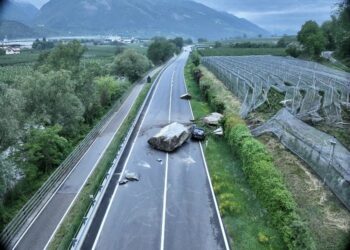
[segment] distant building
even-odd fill
[[[11,55],[20,54],[21,51],[20,46],[15,46],[17,45],[13,46],[3,45],[4,46],[0,46],[1,49],[5,50],[5,54],[7,55]]]

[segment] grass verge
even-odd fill
[[[49,249],[68,249],[74,236],[79,228],[86,213],[90,206],[91,202],[90,195],[96,193],[115,157],[115,156],[119,149],[123,140],[131,126],[152,84],[148,82],[144,87],[134,104],[129,114],[123,123],[103,156],[82,190],[73,206],[67,215],[49,246]]]
[[[218,201],[221,214],[230,239],[230,243],[233,249],[285,249],[281,234],[268,222],[270,221],[268,213],[262,206],[244,175],[242,168],[242,164],[236,155],[232,154],[230,147],[224,138],[221,138],[209,136],[207,141],[204,146],[205,154],[215,193]],[[201,90],[192,77],[192,65],[188,63],[185,70],[185,74],[188,90],[192,96],[191,105],[196,119],[198,119],[213,111],[213,110],[201,94]],[[226,100],[225,104],[238,112],[239,101],[235,100],[228,101],[229,96],[221,96],[220,100]],[[214,80],[212,76],[206,81]],[[216,100],[213,105],[218,104]]]

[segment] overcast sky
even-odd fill
[[[272,33],[294,33],[298,31],[303,23],[308,20],[314,20],[320,23],[330,18],[330,16],[335,9],[336,4],[341,0],[194,0],[200,2],[218,10],[225,11],[240,17],[245,18],[264,28]],[[20,0],[30,2],[39,8],[49,0]]]

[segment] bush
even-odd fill
[[[268,243],[269,241],[269,239],[264,233],[260,232],[258,234],[258,241],[263,244]]]
[[[115,70],[116,74],[121,76],[125,76],[132,82],[133,82],[141,78],[146,71],[151,67],[150,63],[147,57],[141,54],[134,50],[130,49],[124,51],[120,54],[116,56],[114,63]]]

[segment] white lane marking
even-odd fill
[[[225,246],[226,249],[229,250],[230,248],[227,238],[226,234],[221,217],[216,198],[213,188],[209,172],[205,157],[204,152],[202,146],[200,142],[197,143],[201,146],[200,147],[202,158],[204,163],[207,176],[210,188],[214,203],[215,207],[217,213],[220,226],[224,240]],[[188,100],[188,103],[191,111],[192,119],[194,119],[194,116],[190,100]],[[185,85],[186,92],[188,92],[186,83],[185,79],[184,74],[182,74],[183,82]]]
[[[165,231],[166,215],[167,195],[168,172],[169,154],[170,153],[166,153],[166,154],[165,175],[163,197],[163,204],[162,215],[161,234],[161,240],[160,249],[163,250],[164,250]],[[171,121],[172,98],[173,93],[174,75],[175,77],[176,66],[175,68],[172,75],[170,87],[169,109],[168,114],[168,123],[172,122]]]
[[[47,206],[63,185],[64,185],[66,181],[71,175],[76,168],[80,163],[85,156],[90,150],[91,148],[96,142],[98,138],[97,137],[94,141],[86,151],[73,168],[62,182],[57,189],[52,195],[48,201],[46,202],[44,206],[34,218],[27,228],[18,240],[12,249],[15,249],[32,226],[36,221],[43,211]],[[128,97],[119,109],[110,120],[109,120],[102,133],[104,132],[104,131],[109,125],[112,121],[118,114],[121,110],[124,105],[126,105]],[[87,176],[87,180],[91,173],[90,171],[88,178]],[[117,130],[118,130],[120,126],[118,128],[115,133],[117,133]],[[106,149],[109,146],[106,146],[105,151]],[[49,240],[49,242],[52,237],[52,235]],[[123,122],[125,118],[124,118],[122,122]],[[114,137],[115,134],[112,136]],[[128,113],[130,111],[129,109]],[[95,167],[94,165],[93,169]],[[131,97],[131,92],[130,95]],[[78,194],[80,191],[79,189],[79,191]],[[56,231],[55,229],[55,231],[54,234]]]
[[[164,72],[167,68],[167,65],[162,73],[161,71],[161,73],[156,84],[156,88],[153,93],[151,98],[150,103],[149,103],[144,116],[142,120],[139,128],[136,135],[131,147],[124,165],[123,164],[123,169],[121,173],[121,176],[123,176],[126,168],[126,166],[129,160],[137,139],[141,130],[143,124],[145,119],[146,118],[149,111],[149,109],[153,101],[155,94],[157,91],[161,81]],[[119,187],[119,183],[118,181],[115,189],[111,197],[105,214],[94,242],[92,249],[96,249],[97,244],[102,232],[105,223],[107,218],[116,194]]]
[[[105,151],[106,151],[113,140],[118,131],[127,117],[129,113],[132,108],[134,103],[132,103],[126,114],[121,122],[118,127],[113,134],[113,135],[108,142],[105,148],[101,153],[99,157],[93,167],[88,176],[85,180],[83,184],[80,188],[70,205],[66,211],[64,215],[61,219],[55,230],[51,236],[49,240],[45,246],[44,249],[48,249],[47,248],[55,235],[66,216],[69,212],[72,206],[74,205],[75,201],[78,197],[81,191],[84,187],[86,183],[100,161],[101,159],[104,155]]]
[[[167,195],[168,172],[169,154],[168,152],[166,155],[165,173],[164,189],[163,198],[163,205],[162,218],[161,235],[161,242],[160,249],[163,250],[164,250],[165,232],[165,225],[166,213]]]

